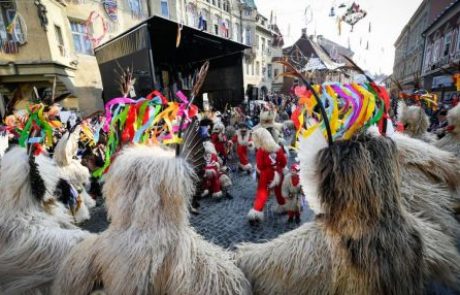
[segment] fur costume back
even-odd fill
[[[91,237],[83,242],[71,252],[68,258],[62,265],[54,285],[54,294],[87,294],[101,285],[107,294],[250,294],[250,284],[231,259],[230,254],[219,247],[205,241],[189,225],[188,207],[189,199],[194,194],[195,180],[193,171],[184,158],[176,158],[173,151],[157,147],[138,146],[125,148],[117,157],[107,173],[104,188],[108,213],[111,223],[108,229],[97,237]]]
[[[453,246],[453,240],[433,224],[410,215],[401,204],[400,175],[396,145],[389,138],[361,135],[348,141],[338,141],[326,148],[325,140],[318,131],[307,140],[302,141],[299,156],[301,163],[301,182],[310,206],[317,214],[315,220],[270,242],[259,244],[240,244],[237,255],[238,263],[252,283],[255,294],[423,294],[425,283],[434,276],[452,286],[458,286],[460,257]]]
[[[59,181],[57,168],[51,159],[44,156],[35,157],[35,161],[38,171],[31,167],[29,156],[24,148],[16,147],[6,153],[2,160],[0,184],[0,294],[49,294],[51,284],[60,265],[73,246],[90,234],[77,228],[70,223],[69,216],[63,213],[63,209],[53,193]],[[37,177],[37,172],[43,181],[45,190],[42,198],[38,198],[33,193],[34,185],[32,178]]]
[[[460,104],[448,111],[447,118],[449,126],[448,125],[449,132],[441,139],[435,143],[436,146],[442,149],[450,152],[454,154],[458,157],[460,157]]]
[[[399,133],[395,133],[392,137],[396,144],[398,151],[402,177],[402,183],[401,190],[403,203],[409,211],[430,221],[440,226],[444,232],[450,235],[455,239],[460,238],[460,225],[453,215],[457,204],[460,204],[460,160],[451,153],[441,150],[431,145],[420,140],[415,139]]]
[[[416,138],[422,140],[426,142],[435,142],[435,136],[427,131],[429,126],[429,119],[422,107],[417,105],[407,106],[405,102],[400,101],[398,105],[398,120],[403,124],[404,128],[404,132],[411,137]]]

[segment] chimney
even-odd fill
[[[302,28],[301,33],[301,38],[307,38],[307,28]]]

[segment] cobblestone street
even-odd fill
[[[208,240],[226,248],[232,248],[237,244],[243,242],[255,242],[273,239],[281,234],[297,227],[299,225],[287,223],[287,215],[282,215],[272,212],[272,208],[276,203],[273,192],[265,208],[265,219],[263,223],[258,226],[250,226],[245,216],[252,206],[256,188],[256,182],[250,174],[235,172],[231,174],[233,185],[230,192],[234,199],[219,199],[205,198],[200,201],[199,215],[191,215],[191,224],[198,232]],[[105,208],[98,200],[98,206],[91,211],[91,220],[83,224],[82,227],[92,232],[100,232],[106,229],[108,225]],[[301,218],[303,223],[312,219],[312,211],[305,205]]]

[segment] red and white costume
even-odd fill
[[[300,179],[299,174],[300,169],[299,164],[293,164],[290,169],[290,173],[286,175],[283,181],[282,186],[282,194],[286,202],[285,208],[286,208],[290,220],[295,218],[297,222],[300,222],[300,215],[301,205],[302,191],[300,183]]]
[[[259,220],[263,220],[263,210],[272,189],[274,190],[277,202],[279,207],[283,208],[285,204],[285,200],[282,195],[281,188],[283,177],[283,170],[287,164],[287,158],[285,153],[281,146],[276,143],[265,128],[260,128],[253,133],[254,142],[257,148],[256,157],[256,163],[259,176],[257,189],[253,207],[248,214],[248,218],[250,221]]]
[[[229,142],[225,134],[225,128],[223,124],[221,123],[216,123],[213,128],[211,136],[211,140],[214,145],[216,150],[219,155],[225,159],[227,158],[227,151]]]
[[[232,184],[231,180],[224,172],[225,168],[223,165],[222,161],[218,156],[215,148],[212,142],[207,142],[203,143],[205,151],[205,159],[206,163],[204,169],[205,169],[204,178],[204,190],[202,196],[205,196],[211,193],[213,197],[219,197],[223,196],[222,190],[228,188]]]
[[[249,161],[248,157],[248,153],[249,149],[253,149],[253,144],[250,131],[244,128],[240,128],[233,137],[232,140],[233,142],[236,146],[236,150],[239,160],[239,166],[242,170],[246,171],[250,171],[252,170],[252,166]]]

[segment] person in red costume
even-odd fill
[[[246,171],[249,175],[252,170],[252,166],[248,158],[248,150],[255,148],[252,141],[251,134],[246,124],[242,123],[239,127],[232,139],[233,142],[236,146],[236,152],[238,156],[239,160],[239,169],[242,171]]]
[[[302,193],[299,174],[300,170],[300,165],[296,163],[291,165],[289,174],[285,176],[282,185],[282,194],[285,199],[286,203],[286,208],[288,215],[288,224],[295,221],[298,225],[300,223],[300,219],[301,203]]]
[[[205,141],[203,144],[205,152],[204,182],[204,190],[202,194],[202,197],[212,194],[212,197],[219,198],[225,195],[228,198],[232,198],[229,192],[229,189],[232,184],[231,180],[225,172],[224,173],[225,168],[222,161],[218,156],[214,146],[211,141]]]
[[[205,196],[210,194],[214,197],[221,197],[222,193],[221,186],[219,178],[220,170],[220,166],[219,159],[212,143],[210,142],[204,142],[205,156],[204,155],[205,160],[205,164],[204,171],[205,169],[204,178],[204,190],[201,196]]]
[[[259,177],[255,199],[253,207],[248,214],[248,218],[251,225],[254,225],[263,220],[263,210],[271,191],[274,190],[279,209],[276,211],[280,212],[284,210],[285,200],[282,195],[281,191],[281,187],[283,175],[283,170],[287,164],[287,160],[286,155],[281,146],[276,143],[268,130],[264,128],[258,128],[252,135],[255,146],[257,148],[256,157],[256,167]]]
[[[221,157],[225,165],[227,158],[227,154],[228,142],[227,138],[225,134],[225,127],[221,122],[214,124],[211,136],[211,140],[214,145],[217,152],[220,157]]]

